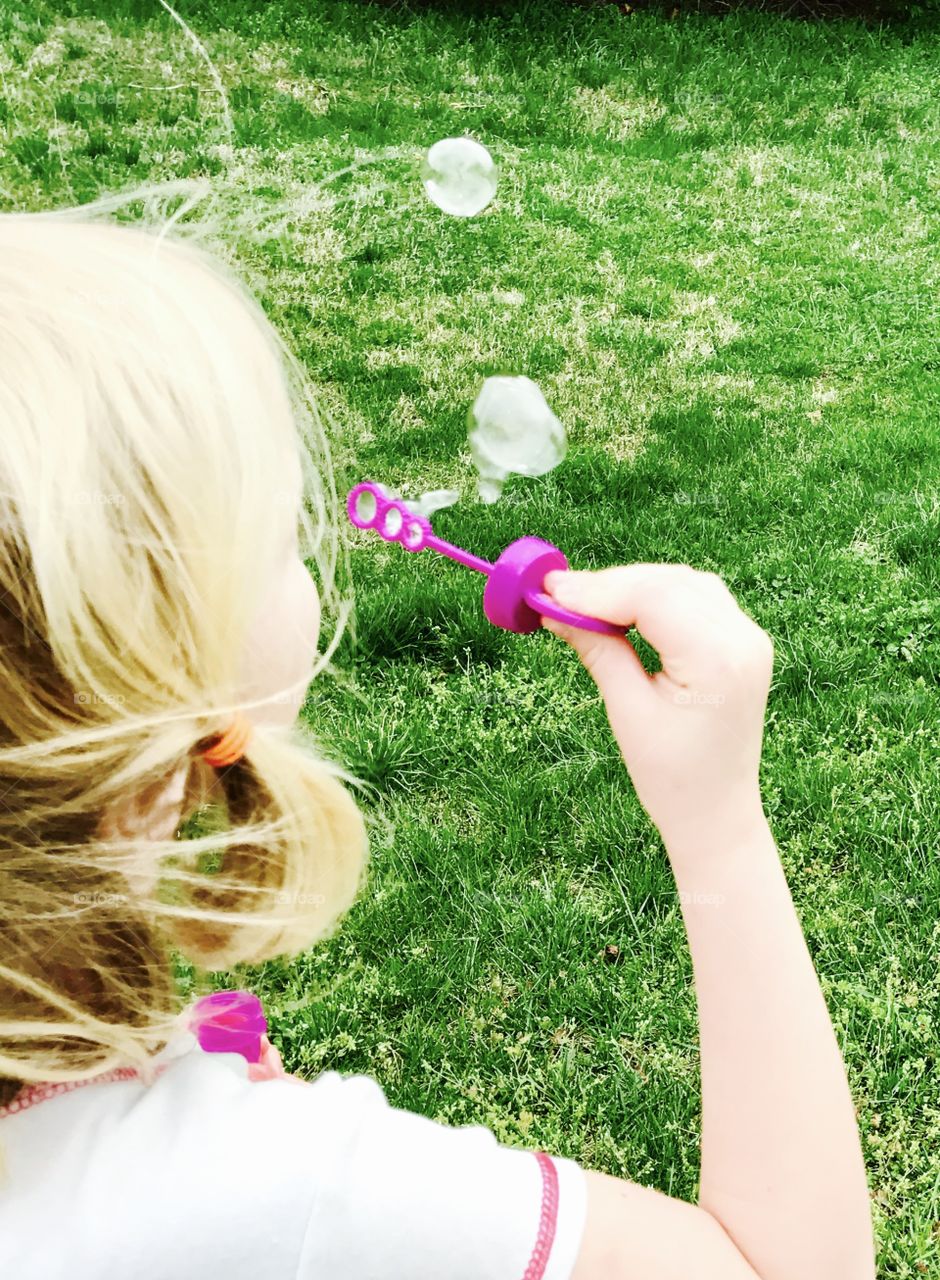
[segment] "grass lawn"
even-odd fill
[[[232,249],[306,364],[331,415],[339,491],[370,477],[409,493],[456,486],[464,500],[433,519],[438,534],[490,559],[525,532],[556,542],[576,567],[671,559],[718,571],[777,644],[763,770],[766,805],[848,1065],[873,1190],[883,1276],[940,1275],[940,911],[940,302],[939,33],[739,16],[723,20],[574,12],[547,3],[486,23],[434,12],[417,17],[348,0],[176,0],[216,71],[155,2],[8,0],[0,14],[0,178],[3,208],[44,209],[153,179],[233,176],[242,209],[288,197],[302,202],[281,237],[256,242],[235,228]],[[358,619],[337,654],[347,678],[315,685],[305,712],[348,765],[377,787],[371,885],[334,938],[293,962],[226,977],[259,990],[289,1070],[373,1073],[394,1104],[455,1124],[485,1123],[505,1142],[548,1149],[687,1198],[696,1196],[699,1124],[698,1052],[690,960],[667,860],[630,787],[595,688],[571,651],[552,635],[510,636],[485,622],[480,577],[427,552],[419,558],[349,529]],[[512,479],[496,507],[477,504],[464,418],[481,376],[507,369],[534,377],[570,432],[568,459],[543,480]],[[432,141],[466,131],[488,144],[503,172],[497,200],[476,220],[448,219],[425,200],[416,171]],[[325,185],[336,201],[309,198],[326,174],[379,157]]]

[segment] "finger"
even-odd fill
[[[547,575],[544,587],[560,605],[627,628],[633,626],[658,651],[664,671],[681,685],[695,679],[708,667],[711,650],[721,642],[722,619],[727,618],[729,606],[736,608],[730,592],[725,602],[716,591],[703,589],[702,575],[685,565],[644,563],[592,571]]]
[[[630,641],[625,637],[612,636],[584,630],[547,617],[542,617],[543,626],[566,641],[576,652],[606,701],[608,696],[616,691],[617,697],[627,705],[632,701],[639,712],[653,695],[653,682],[646,672]]]

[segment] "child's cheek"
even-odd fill
[[[320,621],[319,595],[309,571],[296,553],[290,555],[275,578],[258,614],[250,639],[246,695],[250,698],[274,697],[274,702],[252,714],[252,718],[267,723],[288,724],[294,721],[302,704],[316,658]]]
[[[320,609],[319,594],[311,574],[302,560],[294,556],[291,565],[292,581],[289,585],[288,594],[296,617],[297,633],[299,640],[300,660],[307,664],[306,671],[311,671],[315,659],[318,645],[321,613]]]

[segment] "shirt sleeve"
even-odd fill
[[[390,1106],[378,1084],[369,1077],[326,1073],[311,1087],[329,1107],[335,1125],[329,1139],[329,1168],[320,1179],[302,1250],[297,1280],[316,1280],[326,1276],[352,1280],[528,1280],[570,1280],[580,1246],[586,1214],[586,1185],[582,1169],[572,1160],[500,1145],[492,1132],[482,1126],[451,1127]]]

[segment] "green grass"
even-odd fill
[[[2,12],[1,187],[6,208],[47,208],[146,180],[235,174],[241,201],[293,201],[354,159],[385,158],[327,183],[337,202],[299,211],[282,238],[232,248],[308,367],[332,416],[340,485],[375,477],[408,493],[458,486],[464,501],[434,518],[440,535],[491,558],[524,532],[554,540],[580,568],[641,559],[682,560],[720,573],[777,644],[763,771],[766,804],[849,1069],[874,1197],[883,1276],[915,1277],[940,1271],[940,1005],[937,836],[940,831],[940,313],[936,237],[940,216],[936,31],[799,24],[757,15],[715,19],[529,10],[486,22],[329,0],[181,3],[227,88],[232,134],[207,65],[155,4],[11,0]],[[352,535],[359,639],[340,650],[353,684],[315,687],[305,714],[379,792],[393,825],[374,847],[370,887],[334,939],[295,961],[251,972],[290,1070],[374,1073],[394,1103],[454,1124],[485,1123],[505,1142],[544,1147],[687,1198],[696,1194],[699,1105],[695,1007],[682,923],[662,847],[631,792],[594,688],[570,651],[546,634],[515,638],[484,621],[479,578],[439,558],[415,559],[369,535]],[[481,376],[507,368],[535,377],[571,434],[567,461],[543,480],[513,480],[497,507],[476,504],[464,414]],[[425,200],[416,176],[422,150],[438,138],[466,131],[486,142],[503,170],[497,201],[474,221],[447,219]],[[620,946],[621,963],[603,963],[606,943]]]

